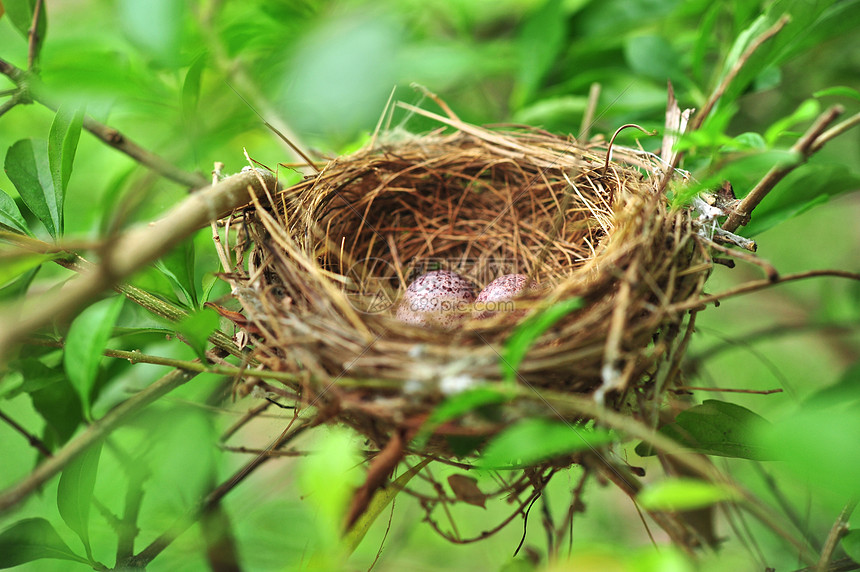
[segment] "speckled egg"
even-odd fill
[[[475,302],[476,312],[476,318],[483,319],[489,317],[500,311],[511,311],[512,300],[524,294],[540,292],[540,286],[523,274],[509,274],[498,277],[485,287],[478,295]],[[525,310],[511,312],[511,316],[520,317],[525,314]]]
[[[396,318],[405,323],[451,331],[469,316],[470,305],[475,301],[475,287],[471,282],[455,272],[438,270],[421,275],[409,285],[396,311]]]

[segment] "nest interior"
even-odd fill
[[[245,226],[253,246],[246,265],[233,274],[258,356],[267,367],[296,374],[305,381],[290,388],[304,400],[349,407],[355,426],[355,414],[373,421],[402,419],[406,412],[428,411],[448,392],[506,378],[506,342],[520,324],[548,308],[576,298],[583,302],[535,339],[517,369],[519,382],[566,392],[588,393],[611,386],[617,407],[631,389],[647,394],[659,363],[667,358],[667,346],[658,340],[676,335],[684,314],[670,310],[673,304],[698,295],[711,266],[707,251],[695,238],[697,227],[686,209],[673,210],[659,190],[665,169],[657,157],[635,149],[609,148],[601,139],[587,144],[532,128],[488,129],[441,117],[447,128],[424,135],[391,137],[350,155],[333,159],[320,172],[287,189],[257,197],[244,211]],[[458,271],[481,287],[502,273],[527,273],[543,287],[539,293],[519,300],[527,310],[526,316],[499,315],[489,320],[471,319],[452,333],[402,324],[394,318],[393,307],[412,277],[436,268]],[[652,390],[647,399],[660,399]]]

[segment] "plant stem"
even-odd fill
[[[139,163],[180,184],[194,189],[204,187],[207,183],[207,179],[199,174],[186,171],[174,165],[158,155],[145,149],[114,128],[104,125],[90,117],[85,115],[83,119],[83,127],[105,143],[130,157]],[[38,86],[30,83],[30,77],[36,77],[4,60],[0,59],[0,72],[10,78],[16,85],[29,84],[26,90],[28,95],[33,100],[54,111],[58,109],[59,103],[39,92]]]
[[[833,106],[820,116],[800,139],[790,149],[799,155],[799,161],[783,166],[775,166],[769,170],[761,180],[734,209],[732,209],[722,227],[724,231],[732,232],[740,226],[747,224],[751,213],[771,190],[788,174],[796,168],[806,162],[821,146],[816,146],[817,141],[831,123],[845,110],[840,106]]]
[[[250,201],[249,187],[263,188],[260,181],[273,187],[276,183],[272,175],[249,171],[235,175],[190,196],[160,220],[141,227],[133,228],[111,241],[104,250],[101,263],[65,285],[61,297],[52,292],[44,295],[23,310],[17,307],[0,309],[0,323],[8,325],[0,331],[0,363],[15,345],[35,331],[57,320],[66,319],[106,290],[162,256],[196,230]]]

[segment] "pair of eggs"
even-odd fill
[[[396,311],[396,318],[405,323],[451,331],[476,311],[475,317],[480,319],[488,317],[499,311],[510,310],[514,299],[526,293],[539,291],[539,286],[525,275],[519,274],[510,274],[501,276],[495,279],[476,295],[474,284],[459,274],[445,270],[437,270],[419,276],[408,287]]]

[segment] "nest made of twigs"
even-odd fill
[[[583,303],[537,337],[517,368],[519,383],[579,394],[597,391],[616,407],[632,389],[652,400],[661,399],[652,382],[659,362],[666,359],[666,346],[657,343],[661,336],[674,336],[683,317],[669,307],[698,295],[711,266],[706,250],[693,239],[696,228],[687,210],[672,210],[660,190],[665,168],[654,154],[616,147],[611,152],[603,141],[584,143],[531,128],[483,128],[440,117],[447,127],[424,135],[392,134],[353,154],[336,158],[293,187],[260,195],[244,211],[245,228],[253,246],[246,263],[232,277],[249,323],[256,357],[269,368],[294,373],[299,380],[289,388],[306,403],[325,408],[379,443],[385,443],[385,430],[410,415],[428,412],[447,394],[506,377],[506,342],[519,325],[553,306],[577,298]],[[540,283],[541,290],[516,301],[522,311],[469,320],[453,332],[398,323],[392,310],[409,281],[421,272],[438,268],[454,270],[482,286],[500,274],[523,273]]]

